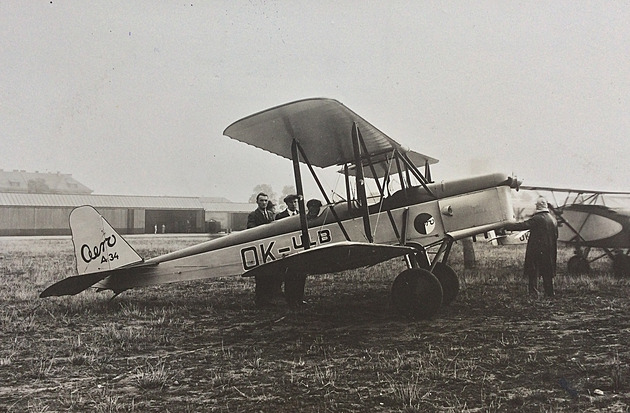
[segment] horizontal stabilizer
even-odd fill
[[[99,272],[69,277],[62,280],[48,287],[40,294],[39,298],[44,298],[54,296],[75,295],[89,288],[110,275],[110,272]]]
[[[397,257],[417,252],[410,247],[366,243],[348,242],[342,242],[334,244],[310,249],[279,259],[261,265],[244,273],[243,277],[260,276],[275,274],[282,274],[311,275],[333,273],[351,269],[369,266]]]

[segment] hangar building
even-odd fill
[[[205,212],[198,198],[131,196],[94,195],[73,195],[18,193],[0,193],[0,236],[23,235],[70,235],[69,214],[73,208],[83,205],[91,205],[97,209],[117,231],[123,234],[205,232]]]
[[[67,174],[45,174],[20,171],[7,172],[0,169],[0,236],[45,235],[70,235],[69,216],[73,208],[84,205],[91,205],[97,209],[117,231],[124,234],[173,233],[212,233],[245,229],[248,213],[257,206],[245,203],[233,203],[224,198],[214,198],[151,196],[91,195],[92,190],[80,184]]]

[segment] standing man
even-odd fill
[[[262,277],[256,276],[255,297],[255,303],[259,306],[266,306],[271,305],[275,294],[281,291],[281,285],[282,279],[278,277]],[[274,221],[274,213],[268,209],[269,200],[267,194],[260,192],[256,197],[257,209],[248,214],[247,229],[270,223]]]
[[[524,266],[524,272],[529,280],[529,294],[536,296],[538,292],[537,284],[539,275],[542,277],[544,290],[546,296],[551,297],[555,296],[553,285],[553,278],[556,272],[557,247],[558,229],[556,220],[549,211],[547,202],[544,197],[539,197],[535,204],[536,210],[533,216],[528,220],[521,222],[509,224],[505,226],[505,230],[524,230],[529,229],[530,233],[527,245]]]
[[[261,225],[269,223],[274,221],[274,216],[272,212],[267,209],[269,201],[267,194],[260,192],[262,193],[257,194],[256,200],[258,207],[256,210],[251,212],[248,216],[247,224],[247,228],[252,228]]]
[[[287,274],[283,277],[279,277],[273,281],[274,285],[273,286],[274,295],[278,295],[278,291],[281,291],[282,284],[284,281],[284,291],[285,299],[290,306],[294,307],[303,302],[303,295],[304,287],[303,276],[296,276]],[[290,194],[285,197],[283,201],[286,203],[286,209],[275,215],[275,220],[279,220],[285,218],[295,215],[299,215],[298,204],[299,199],[297,195]],[[298,295],[301,287],[302,294]]]
[[[306,277],[305,275],[286,274],[285,279],[285,297],[290,307],[299,307],[305,305],[304,297]],[[306,218],[310,221],[318,217],[322,203],[317,199],[310,199],[306,205],[307,209]]]
[[[291,194],[285,197],[283,201],[284,201],[287,207],[285,210],[279,213],[275,216],[275,220],[277,220],[291,216],[299,214],[298,207],[298,196]]]

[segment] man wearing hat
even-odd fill
[[[556,271],[557,248],[558,228],[556,219],[549,211],[547,202],[544,197],[539,197],[536,202],[536,212],[526,221],[506,225],[504,229],[513,231],[524,230],[530,230],[526,251],[524,266],[524,272],[529,280],[529,293],[536,296],[538,292],[537,284],[539,275],[542,277],[544,290],[546,296],[550,297],[554,296],[553,281]]]
[[[298,196],[291,194],[285,197],[283,201],[284,201],[287,207],[285,210],[275,215],[275,219],[277,220],[291,216],[299,214],[298,207]]]

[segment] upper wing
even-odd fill
[[[396,257],[415,253],[414,249],[410,247],[351,242],[341,242],[335,244],[309,249],[259,266],[244,273],[245,277],[275,274],[326,274],[373,265]]]
[[[278,106],[252,115],[235,122],[225,129],[224,135],[292,160],[291,148],[293,139],[297,140],[307,155],[311,164],[323,168],[335,165],[340,165],[354,161],[351,133],[353,122],[357,123],[370,154],[380,154],[389,152],[395,149],[405,151],[403,147],[358,115],[336,100],[323,98],[311,98],[297,101]]]

